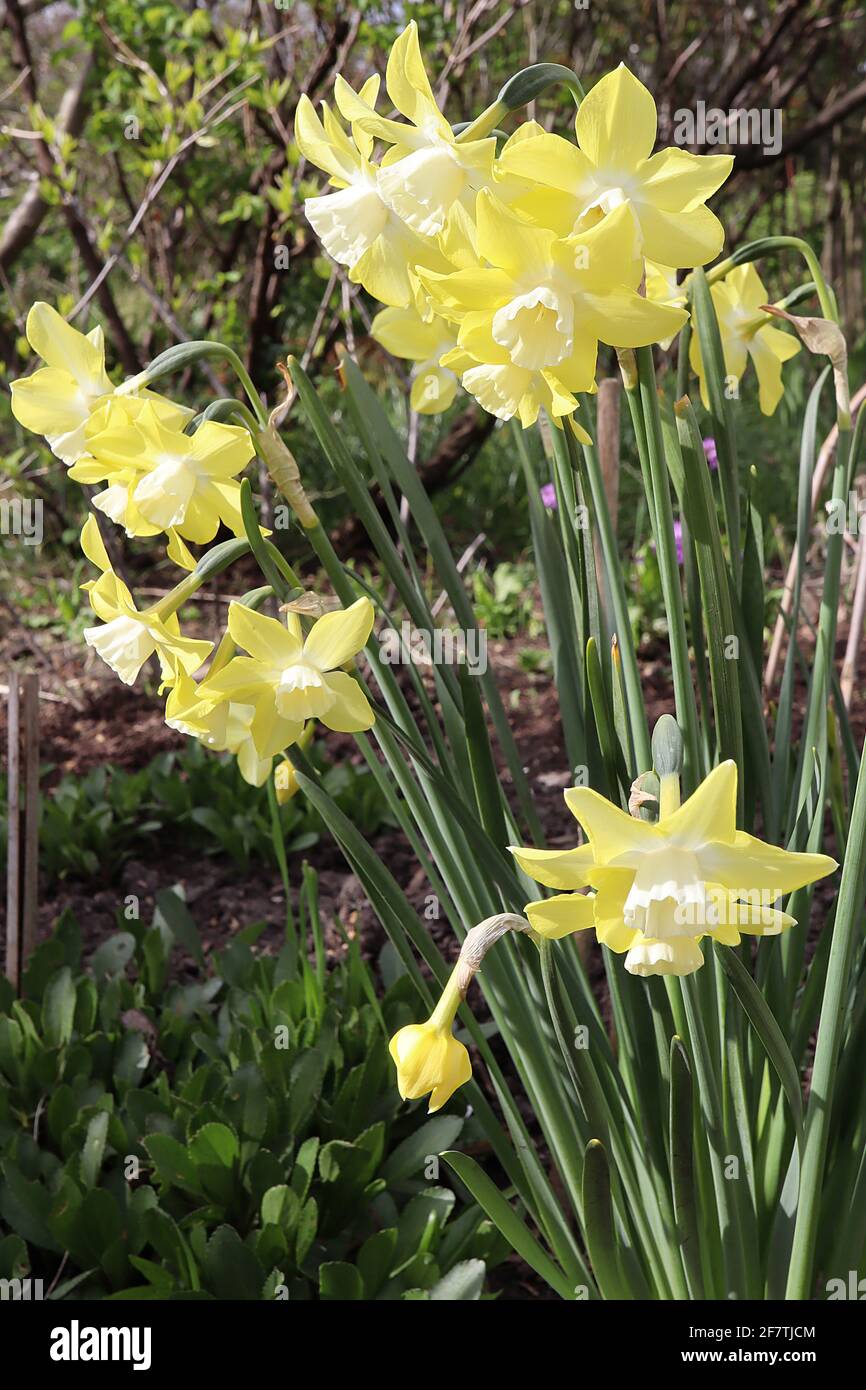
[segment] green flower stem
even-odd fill
[[[693,307],[715,440],[719,456],[719,474],[734,595],[738,596],[741,588],[742,558],[740,534],[739,473],[736,443],[736,428],[732,402],[725,389],[727,372],[718,320],[707,278],[701,269],[696,269],[690,278],[689,297]]]
[[[609,1106],[586,1049],[576,1049],[577,1064],[571,1056],[568,1039],[563,1026],[556,996],[556,977],[553,964],[551,943],[543,938],[538,944],[545,996],[553,1029],[586,1126],[593,1137],[600,1137],[609,1143],[617,1161],[616,1170],[622,1172],[634,1194],[638,1194],[632,1215],[640,1230],[641,1243],[660,1297],[686,1297],[678,1259],[672,1259],[673,1249],[659,1238],[660,1228],[654,1240],[650,1219],[650,1192],[641,1188],[640,1176],[617,1124],[617,1117]],[[626,1213],[624,1197],[620,1193],[617,1205],[625,1219]],[[627,1102],[623,1117],[628,1125]]]
[[[739,1227],[732,1185],[725,1173],[727,1147],[723,1123],[722,1105],[717,1073],[704,1024],[704,1019],[694,977],[688,977],[682,983],[682,996],[688,1024],[703,1122],[709,1145],[710,1163],[723,1249],[727,1284],[724,1295],[744,1296],[748,1287],[742,1236]]]
[[[842,556],[844,536],[835,528],[827,537],[823,590],[805,726],[801,743],[803,752],[797,806],[801,805],[811,780],[811,761],[808,755],[811,748],[826,749],[826,722],[835,647]],[[833,480],[833,498],[844,506],[848,474],[848,459],[851,440],[851,432],[839,429]]]
[[[708,284],[714,284],[737,266],[759,258],[774,251],[786,249],[796,250],[803,256],[816,289],[823,316],[838,324],[839,320],[835,299],[825,279],[819,259],[813,249],[804,239],[788,236],[770,236],[746,244],[706,273]]]
[[[198,340],[193,342],[180,344],[168,349],[153,360],[143,372],[124,384],[127,390],[149,386],[167,374],[177,372],[200,360],[223,360],[232,367],[247,395],[260,426],[267,427],[268,416],[249,374],[237,353],[232,349],[218,342],[209,340]]]
[[[800,1178],[799,1197],[785,1298],[803,1301],[811,1296],[814,1264],[838,1064],[846,1019],[852,962],[861,925],[864,870],[866,866],[866,756],[861,761],[852,810],[850,830],[841,879],[823,999],[805,1125],[805,1144]]]
[[[591,497],[599,533],[599,542],[611,599],[631,733],[639,770],[648,770],[651,765],[650,744],[639,671],[632,636],[623,572],[604,487],[597,447],[583,446]],[[567,425],[564,432],[572,468],[577,471],[577,441]],[[582,399],[583,408],[588,410],[586,399]]]
[[[656,381],[651,348],[639,348],[637,352],[640,396],[646,432],[647,453],[654,501],[653,513],[656,521],[655,538],[669,631],[677,720],[683,732],[687,754],[686,770],[689,791],[699,776],[701,765],[699,728],[690,665],[679,570],[677,561],[669,478],[664,459],[663,442]]]

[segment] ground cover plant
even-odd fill
[[[411,1014],[414,992],[403,974],[378,1001],[371,972],[354,947],[338,969],[325,972],[314,872],[306,875],[300,936],[290,924],[279,956],[254,956],[255,927],[239,935],[198,979],[180,979],[169,968],[178,949],[205,967],[196,926],[180,897],[166,890],[150,926],[136,922],[104,941],[84,971],[77,923],[67,916],[30,961],[25,1000],[15,1000],[6,981],[0,1025],[0,1167],[0,1279],[41,1280],[47,1298],[415,1299],[480,1298],[487,1266],[503,1257],[503,1242],[477,1206],[458,1207],[454,1192],[416,1176],[465,1129],[458,1114],[429,1120],[402,1112],[389,1075],[387,1029]],[[306,941],[315,945],[315,966],[306,961]]]
[[[377,304],[369,337],[403,366],[409,428],[384,407],[378,363],[340,341],[336,379],[320,387],[295,354],[266,371],[220,336],[177,343],[117,381],[108,372],[100,324],[83,334],[45,301],[29,309],[26,338],[44,365],[12,382],[12,412],[92,495],[80,536],[91,617],[82,638],[126,686],[157,665],[166,724],[198,742],[194,760],[225,754],[284,876],[298,1003],[312,978],[326,996],[320,948],[311,968],[295,938],[288,857],[309,814],[334,837],[379,918],[403,970],[397,994],[412,1016],[389,1018],[391,1100],[420,1101],[448,1128],[420,1133],[473,1200],[456,1240],[434,1219],[435,1247],[401,1233],[399,1208],[378,1208],[388,1237],[360,1246],[354,1236],[311,1273],[295,1248],[292,1277],[326,1297],[478,1297],[486,1259],[509,1247],[559,1299],[719,1300],[833,1297],[866,1262],[866,1112],[856,1062],[864,1045],[866,775],[837,651],[843,558],[862,440],[836,292],[810,242],[779,224],[725,254],[725,188],[734,160],[658,143],[654,95],[623,62],[585,83],[570,67],[546,62],[519,69],[465,125],[440,110],[414,22],[391,45],[384,77],[336,78],[327,102],[297,101],[292,148],[323,177],[303,206],[328,263]],[[467,580],[464,560],[414,463],[412,429],[466,397],[484,411],[527,522],[531,559]],[[197,1234],[188,1242],[208,1293],[232,1296],[215,1267],[223,1244],[258,1296],[274,1297],[287,1257],[270,1225],[295,1227],[305,1199],[211,1190],[190,1170],[212,1125],[244,1168],[240,1138],[193,1076],[194,1121],[174,1124],[158,1175]],[[554,689],[568,769],[560,827],[550,844],[486,639],[538,632],[529,586],[537,581],[543,613],[543,654],[524,663]],[[769,680],[768,494],[745,409],[769,419],[791,408],[790,381],[800,382],[789,618],[777,679]],[[644,579],[637,598],[615,527],[603,464],[602,387],[620,380],[629,423]],[[354,1130],[354,1155],[318,1161],[318,1181],[351,1176],[333,1232],[375,1181],[383,1151]],[[431,891],[423,918],[370,840],[384,814],[403,834]],[[313,737],[351,736],[377,813],[368,818],[316,756]],[[188,1291],[188,1271],[122,1252],[102,1277],[124,1294],[128,1260],[160,1297]],[[38,1018],[50,1030],[60,974],[9,1014],[6,1036],[13,1067]],[[45,1161],[15,1135],[27,1182],[86,1182],[88,1130],[77,1131],[86,1152]],[[825,414],[836,421],[823,546],[812,548],[812,493]],[[648,698],[639,654],[648,628],[667,639],[671,679],[664,712]],[[121,985],[137,1010],[164,975],[163,934],[155,927],[139,941],[141,983]],[[349,517],[331,525],[291,432],[326,462]],[[189,615],[222,582],[234,584],[225,624],[212,642]],[[139,597],[126,554],[156,554],[169,587]],[[254,1102],[267,1098],[274,1061],[267,1047],[243,1057]],[[271,969],[240,942],[226,953],[229,987],[237,953],[244,987]],[[460,946],[456,960],[437,949],[428,920],[445,918]],[[800,607],[817,565],[822,602],[805,632]],[[559,135],[526,113],[539,99],[557,102]],[[484,1154],[470,1157],[462,1127],[467,1105]],[[350,553],[358,529],[376,563],[371,572]],[[587,939],[599,947],[604,983],[589,976]],[[226,810],[195,822],[217,838]],[[207,1198],[203,1218],[180,1203]],[[379,1007],[366,988],[369,1030]]]

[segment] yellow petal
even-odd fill
[[[304,643],[304,659],[309,661],[321,671],[329,671],[341,666],[361,651],[368,641],[374,622],[375,612],[370,599],[365,596],[360,598],[347,609],[325,614],[314,623]]]
[[[442,340],[448,336],[447,326],[437,316],[426,322],[414,307],[399,308],[390,307],[378,312],[371,325],[371,336],[394,356],[415,361],[424,361],[430,358]]]
[[[656,106],[650,91],[621,63],[617,69],[600,80],[581,103],[576,119],[576,134],[581,149],[596,166],[624,172],[631,171],[650,156],[655,142],[657,125]]]
[[[525,906],[524,912],[534,930],[545,939],[556,940],[594,925],[594,896],[575,893],[568,893],[529,903]]]
[[[89,416],[89,409],[75,381],[67,371],[45,366],[29,376],[11,382],[12,412],[16,420],[26,429],[49,438],[68,434],[81,428]],[[83,452],[83,438],[78,441],[77,453]]]
[[[410,393],[410,407],[420,414],[429,415],[441,413],[448,409],[454,401],[458,387],[458,380],[453,372],[434,364],[429,364],[419,369],[412,382]]]
[[[105,371],[104,348],[101,333],[93,340],[72,327],[53,307],[43,302],[36,302],[29,311],[26,324],[26,336],[32,348],[49,366],[66,371],[84,388],[97,394],[112,391],[112,385]]]
[[[535,226],[517,217],[489,190],[483,189],[478,196],[476,207],[479,254],[494,265],[517,277],[522,277],[529,271],[549,265],[556,237],[553,232],[545,228]]]
[[[839,866],[828,855],[790,852],[764,842],[744,832],[737,831],[733,844],[710,843],[697,852],[702,876],[706,882],[718,884],[743,896],[763,893],[772,896],[788,893],[831,874]]]
[[[703,265],[716,258],[724,245],[725,234],[723,225],[711,210],[703,205],[682,213],[673,213],[662,210],[650,201],[636,201],[635,205],[644,241],[644,253],[649,258],[682,267]]]
[[[588,844],[566,850],[550,850],[509,846],[510,851],[519,865],[529,877],[546,886],[561,890],[574,890],[588,886],[591,881],[590,872],[593,865],[592,847]]]
[[[651,156],[641,174],[641,201],[652,201],[660,210],[677,213],[690,211],[710,198],[728,177],[733,167],[735,157],[728,155],[697,155],[680,148],[669,147]]]
[[[296,742],[304,731],[304,721],[284,718],[277,711],[272,691],[268,690],[255,700],[255,713],[250,730],[259,757],[266,759],[277,755]]]
[[[498,172],[516,175],[571,194],[582,203],[593,187],[593,167],[589,158],[570,141],[553,134],[544,133],[522,139],[516,143],[509,141],[497,162]]]
[[[664,836],[683,848],[697,848],[710,841],[732,844],[736,835],[737,765],[733,760],[726,760],[717,766],[678,810],[659,823]]]
[[[332,671],[324,677],[324,684],[336,698],[334,702],[320,717],[320,721],[327,727],[337,732],[360,732],[371,728],[375,722],[375,715],[364,692],[356,680],[347,673],[340,671]]]
[[[439,111],[433,94],[420,51],[417,25],[413,19],[397,38],[389,54],[386,70],[386,87],[393,106],[417,126],[428,126],[431,132],[448,141],[454,138],[448,123]]]
[[[234,602],[229,605],[228,622],[229,633],[236,644],[266,666],[276,668],[287,666],[298,660],[300,653],[298,641],[281,622],[258,612],[240,603]]]
[[[590,788],[576,787],[565,792],[565,801],[572,813],[584,829],[592,846],[596,863],[604,866],[625,852],[657,850],[660,836],[656,826],[631,816]]]
[[[773,414],[784,392],[782,377],[782,362],[799,352],[799,344],[789,335],[768,326],[759,330],[749,340],[747,350],[755,366],[759,388],[759,405],[763,414],[769,416]]]
[[[344,133],[341,140],[332,130],[330,139],[308,96],[302,94],[299,99],[295,115],[294,132],[296,145],[308,161],[337,179],[349,183],[361,165],[361,158]]]
[[[87,559],[104,573],[111,570],[110,561],[96,519],[93,515],[89,515],[84,524],[80,538],[81,547]]]
[[[620,348],[644,346],[660,341],[679,331],[689,316],[685,311],[677,307],[655,303],[630,290],[623,288],[611,291],[603,296],[586,295],[582,302],[582,327],[601,341]]]

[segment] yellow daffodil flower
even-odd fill
[[[575,121],[578,147],[556,135],[543,133],[508,144],[499,162],[499,177],[511,175],[530,180],[538,187],[515,204],[535,219],[562,235],[591,226],[625,204],[630,205],[640,229],[644,255],[661,263],[689,267],[705,264],[718,255],[725,239],[722,224],[704,204],[730,174],[734,157],[726,155],[698,156],[680,148],[668,148],[653,154],[657,130],[657,111],[651,94],[623,64],[602,78],[581,103]]]
[[[92,609],[101,621],[99,625],[84,630],[85,640],[126,685],[132,685],[146,661],[156,652],[165,682],[172,683],[179,670],[190,674],[199,668],[212,650],[212,642],[182,637],[176,614],[162,618],[159,605],[141,612],[136,609],[129,589],[113,571],[94,517],[89,516],[81,533],[81,543],[85,556],[102,571],[99,579],[85,582],[81,587],[88,592]]]
[[[456,1012],[463,998],[455,970],[430,1018],[425,1023],[405,1025],[392,1037],[389,1047],[390,1054],[396,1065],[398,1089],[402,1100],[415,1100],[431,1092],[428,1113],[438,1111],[458,1088],[471,1079],[471,1064],[467,1048],[453,1036],[452,1029]]]
[[[198,739],[215,751],[226,751],[235,755],[241,775],[251,786],[262,787],[271,773],[272,757],[260,757],[251,733],[251,726],[256,713],[255,706],[226,701],[216,705],[200,696],[200,687],[181,669],[166,702],[165,722],[169,726]]]
[[[248,656],[234,656],[224,667],[199,685],[199,697],[214,704],[224,700],[255,707],[250,732],[260,758],[271,758],[298,740],[308,719],[316,719],[337,732],[358,732],[372,727],[375,715],[360,685],[341,668],[365,646],[373,627],[374,609],[365,596],[346,609],[328,613],[314,623],[304,641],[297,614],[287,614],[287,625],[234,602],[229,606],[228,625],[230,637]]]
[[[124,396],[131,412],[147,400],[167,419],[181,428],[192,412],[148,391],[138,389],[135,377],[115,389],[106,371],[103,330],[99,326],[86,335],[70,326],[53,307],[38,301],[29,309],[25,334],[30,345],[46,364],[30,376],[11,382],[13,416],[28,430],[44,436],[53,453],[65,463],[72,464],[87,453],[86,428],[94,413],[116,394]]]
[[[148,402],[131,418],[125,402],[115,401],[102,419],[99,431],[87,433],[88,455],[72,468],[72,476],[89,483],[109,479],[110,486],[95,497],[93,505],[124,527],[130,536],[144,536],[166,531],[200,544],[212,540],[222,522],[238,537],[244,534],[238,477],[256,452],[247,429],[206,419],[190,436],[166,423]]]
[[[305,215],[331,258],[349,270],[349,277],[386,305],[401,306],[408,304],[412,294],[409,271],[416,264],[447,268],[447,264],[434,243],[426,243],[387,205],[379,185],[379,171],[368,159],[373,140],[359,131],[356,139],[351,139],[331,110],[323,102],[321,120],[306,95],[300,96],[295,119],[295,142],[306,159],[330,175],[330,182],[338,191],[305,200]],[[369,83],[355,99],[370,109],[363,93],[376,95]],[[344,83],[345,93],[352,90]]]
[[[452,208],[462,203],[471,209],[478,191],[491,183],[495,144],[494,138],[458,143],[450,125],[438,108],[421,55],[416,22],[412,21],[396,40],[390,52],[386,72],[386,86],[391,103],[409,124],[382,118],[338,76],[334,93],[342,112],[358,129],[391,145],[378,175],[378,187],[386,205],[411,229],[423,237],[432,237],[444,230]]]
[[[477,205],[478,251],[488,265],[461,269],[444,276],[424,269],[417,272],[441,314],[459,324],[458,346],[479,364],[463,372],[462,384],[489,412],[506,419],[518,416],[524,426],[533,423],[542,404],[556,417],[572,412],[577,404],[573,393],[593,390],[598,341],[625,348],[649,344],[676,331],[687,318],[682,309],[653,303],[634,292],[642,273],[633,218],[627,208],[621,208],[597,226],[565,240],[513,213],[487,191],[480,193]]]
[[[720,282],[710,287],[719,326],[726,374],[738,383],[751,356],[758,377],[759,403],[762,413],[768,416],[773,414],[783,394],[782,364],[800,352],[800,345],[796,338],[774,327],[769,317],[760,311],[769,299],[753,262],[732,269]],[[706,408],[709,404],[698,336],[695,332],[691,340],[690,363],[700,380],[701,397]]]
[[[458,377],[454,371],[441,365],[442,357],[456,348],[456,338],[453,330],[441,317],[432,316],[426,321],[414,307],[399,308],[387,307],[376,316],[371,326],[371,335],[392,355],[414,362],[410,395],[411,408],[421,414],[435,414],[447,410],[454,400],[458,387]]]
[[[777,935],[795,920],[772,905],[775,899],[830,874],[836,862],[824,854],[791,853],[736,829],[737,767],[731,760],[717,766],[686,802],[669,811],[663,782],[659,821],[652,823],[631,816],[589,788],[573,788],[565,793],[566,803],[588,837],[588,843],[566,852],[514,847],[515,859],[530,877],[561,892],[525,907],[526,915],[538,934],[555,939],[594,925],[597,939],[615,952],[626,952],[625,968],[634,975],[691,974],[704,963],[698,942],[704,934],[729,947],[739,944],[741,931],[751,935]],[[591,886],[593,894],[579,892]]]

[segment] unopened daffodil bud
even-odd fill
[[[274,785],[278,804],[284,805],[295,796],[300,789],[296,770],[290,759],[285,758],[278,763],[274,773]],[[297,747],[302,750],[306,750],[312,741],[315,727],[314,722],[309,722],[303,733],[297,741]]]
[[[456,965],[430,1018],[425,1023],[405,1025],[391,1039],[389,1050],[397,1068],[397,1084],[402,1100],[416,1100],[430,1092],[429,1113],[439,1111],[457,1089],[471,1079],[471,1064],[467,1048],[453,1036],[452,1029],[457,1010],[462,1002],[487,950],[508,930],[527,932],[531,929],[525,919],[513,914],[499,914],[486,920],[467,933]]]
[[[274,785],[278,804],[284,805],[295,796],[299,789],[296,772],[293,765],[287,758],[277,765],[274,774]]]

